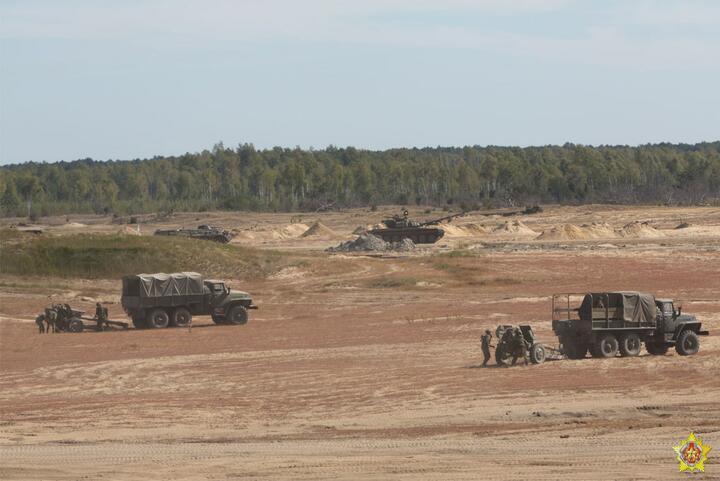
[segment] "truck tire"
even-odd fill
[[[605,334],[600,336],[596,341],[595,349],[601,358],[611,358],[616,356],[619,348],[619,344],[617,338],[612,334]]]
[[[181,327],[185,327],[189,325],[192,320],[192,316],[190,312],[187,308],[183,307],[179,307],[174,310],[170,322],[171,326]]]
[[[646,342],[645,346],[648,353],[652,355],[665,355],[668,351],[670,347],[666,344],[662,343]]]
[[[544,362],[546,355],[545,349],[543,345],[538,343],[534,343],[530,348],[530,359],[533,364],[540,364]]]
[[[622,336],[619,342],[619,348],[621,356],[626,357],[631,357],[638,356],[640,352],[641,348],[642,342],[638,334],[634,333],[629,333],[623,336]]]
[[[68,326],[68,330],[69,332],[78,333],[83,331],[84,327],[82,320],[76,318],[69,320]]]
[[[148,316],[147,321],[147,327],[152,328],[164,328],[168,326],[169,322],[169,318],[168,313],[163,309],[157,308],[152,310]]]
[[[678,338],[675,348],[677,353],[684,356],[696,354],[699,350],[699,339],[698,335],[694,332],[690,330],[684,330]]]
[[[236,305],[231,307],[227,314],[226,319],[227,324],[242,325],[248,323],[248,313],[245,307],[241,305]]]
[[[227,323],[224,317],[219,316],[215,315],[211,315],[211,317],[213,321],[216,325],[222,325],[227,324]]]

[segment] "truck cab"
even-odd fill
[[[207,304],[212,308],[212,317],[214,321],[219,324],[231,323],[234,324],[243,324],[247,322],[247,310],[258,308],[252,304],[252,299],[249,293],[242,291],[230,289],[224,281],[211,279],[204,281],[204,290],[207,296]]]

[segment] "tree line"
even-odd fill
[[[177,210],[192,211],[211,210],[291,211],[314,210],[327,206],[347,207],[380,204],[415,204],[469,208],[546,203],[586,203],[595,202],[626,203],[704,204],[720,202],[720,141],[694,144],[657,144],[637,146],[590,146],[571,144],[535,147],[467,147],[403,148],[375,151],[330,146],[322,150],[288,148],[256,149],[251,143],[228,149],[221,143],[201,152],[126,161],[96,161],[88,158],[70,162],[42,163],[31,162],[0,167],[0,213],[4,216],[37,216],[80,213],[129,214]]]

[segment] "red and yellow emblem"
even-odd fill
[[[682,473],[684,471],[695,472],[695,471],[704,472],[705,467],[704,463],[707,459],[707,454],[711,451],[711,446],[705,443],[691,432],[687,438],[680,441],[679,444],[673,447],[676,454],[676,458],[679,463],[679,469]]]

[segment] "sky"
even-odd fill
[[[222,141],[226,147],[248,142],[260,148],[282,147],[323,148],[330,145],[375,149],[422,146],[589,144],[632,144],[720,140],[720,1],[685,0],[355,0],[0,0],[0,164],[69,160],[90,157],[98,160],[143,158],[200,151]]]

